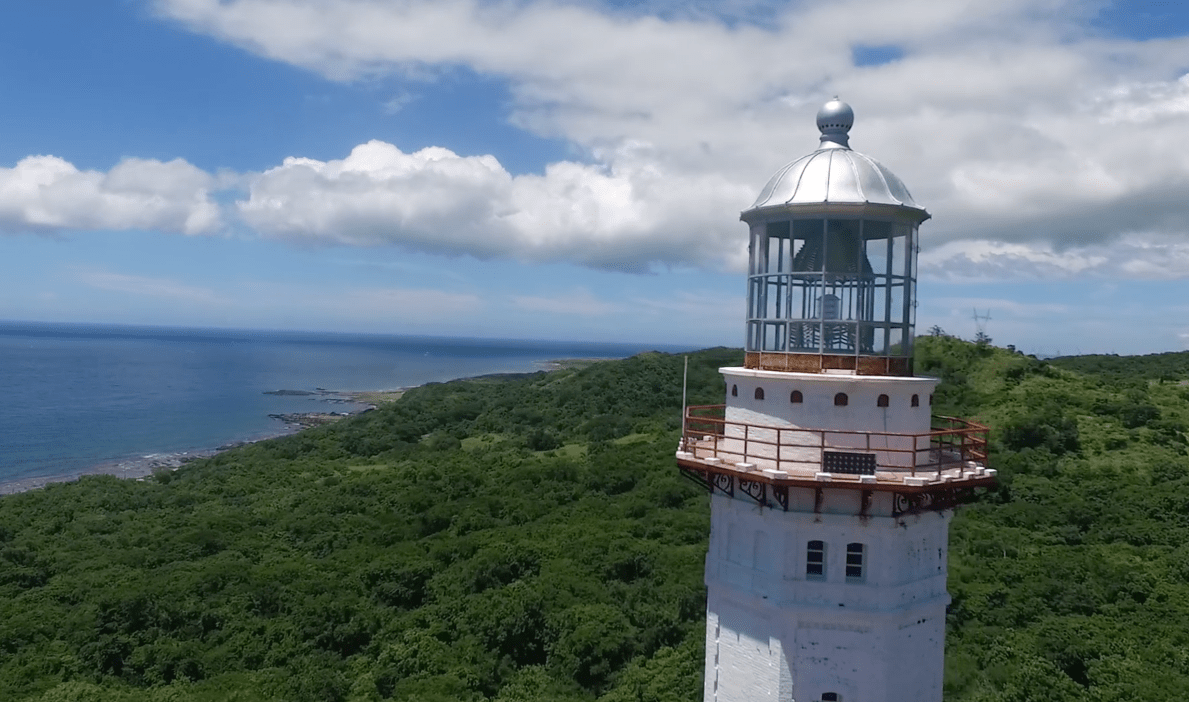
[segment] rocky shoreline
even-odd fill
[[[83,472],[61,475],[39,476],[0,483],[0,495],[13,494],[41,488],[53,483],[72,482],[86,476],[95,475],[111,475],[123,479],[140,479],[165,470],[175,470],[193,460],[213,456],[223,451],[253,442],[248,440],[228,444],[212,449],[154,454],[99,464]],[[286,435],[295,432],[286,430],[256,440],[264,440]]]
[[[81,472],[59,475],[37,476],[0,483],[0,496],[18,493],[41,488],[53,483],[72,482],[89,475],[110,475],[123,479],[142,479],[159,472],[175,470],[194,460],[211,457],[221,452],[256,442],[293,434],[304,429],[340,420],[346,417],[374,410],[378,405],[398,399],[407,389],[384,391],[340,392],[317,388],[313,391],[299,390],[286,390],[266,391],[265,394],[284,396],[311,396],[329,404],[349,404],[362,406],[351,411],[272,414],[267,415],[283,423],[278,430],[248,441],[235,441],[215,448],[152,454],[101,463]]]
[[[278,389],[263,392],[269,395],[293,397],[308,397],[328,404],[360,406],[350,411],[285,413],[267,415],[284,424],[278,431],[246,441],[236,441],[216,448],[153,454],[102,463],[85,470],[69,474],[30,477],[0,483],[0,496],[18,493],[41,488],[53,483],[72,482],[88,475],[111,475],[123,479],[142,479],[159,472],[176,470],[193,460],[210,457],[227,450],[256,442],[293,434],[308,428],[324,425],[351,416],[374,410],[380,405],[398,400],[409,388],[371,391],[335,391],[324,388],[309,390]],[[542,370],[549,371],[565,368],[581,368],[605,359],[566,359],[543,361],[538,364]],[[493,373],[473,378],[493,378],[521,375],[525,373]]]

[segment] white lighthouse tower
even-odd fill
[[[985,468],[987,428],[963,420],[931,416],[930,406],[937,379],[912,376],[918,226],[930,217],[889,169],[848,147],[852,108],[834,98],[817,113],[821,147],[778,171],[741,219],[751,227],[745,366],[722,368],[727,390],[726,405],[688,408],[677,461],[681,471],[711,491],[712,523],[705,578],[708,589],[705,702],[942,702],[948,525],[952,510],[977,487],[995,484],[994,471]]]

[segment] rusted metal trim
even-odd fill
[[[896,376],[905,377],[913,375],[913,361],[912,357],[890,356],[827,354],[808,352],[751,351],[745,354],[744,367],[749,369],[788,372],[821,373],[827,370],[850,370],[859,375]]]

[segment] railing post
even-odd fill
[[[743,462],[748,462],[748,447],[750,424],[744,423],[744,430],[743,453],[742,458]]]
[[[776,431],[776,445],[775,468],[777,471],[781,470],[782,444],[782,430],[779,426]]]
[[[824,469],[824,453],[826,445],[825,434],[825,429],[819,431],[820,439],[820,445],[817,471]]]

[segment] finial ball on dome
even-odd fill
[[[852,109],[849,105],[835,97],[821,108],[817,114],[817,125],[822,135],[820,138],[823,148],[849,148],[848,135],[854,120],[854,114]]]
[[[817,127],[824,133],[828,131],[837,131],[848,132],[853,125],[854,115],[852,108],[836,96],[822,107],[817,114]]]

